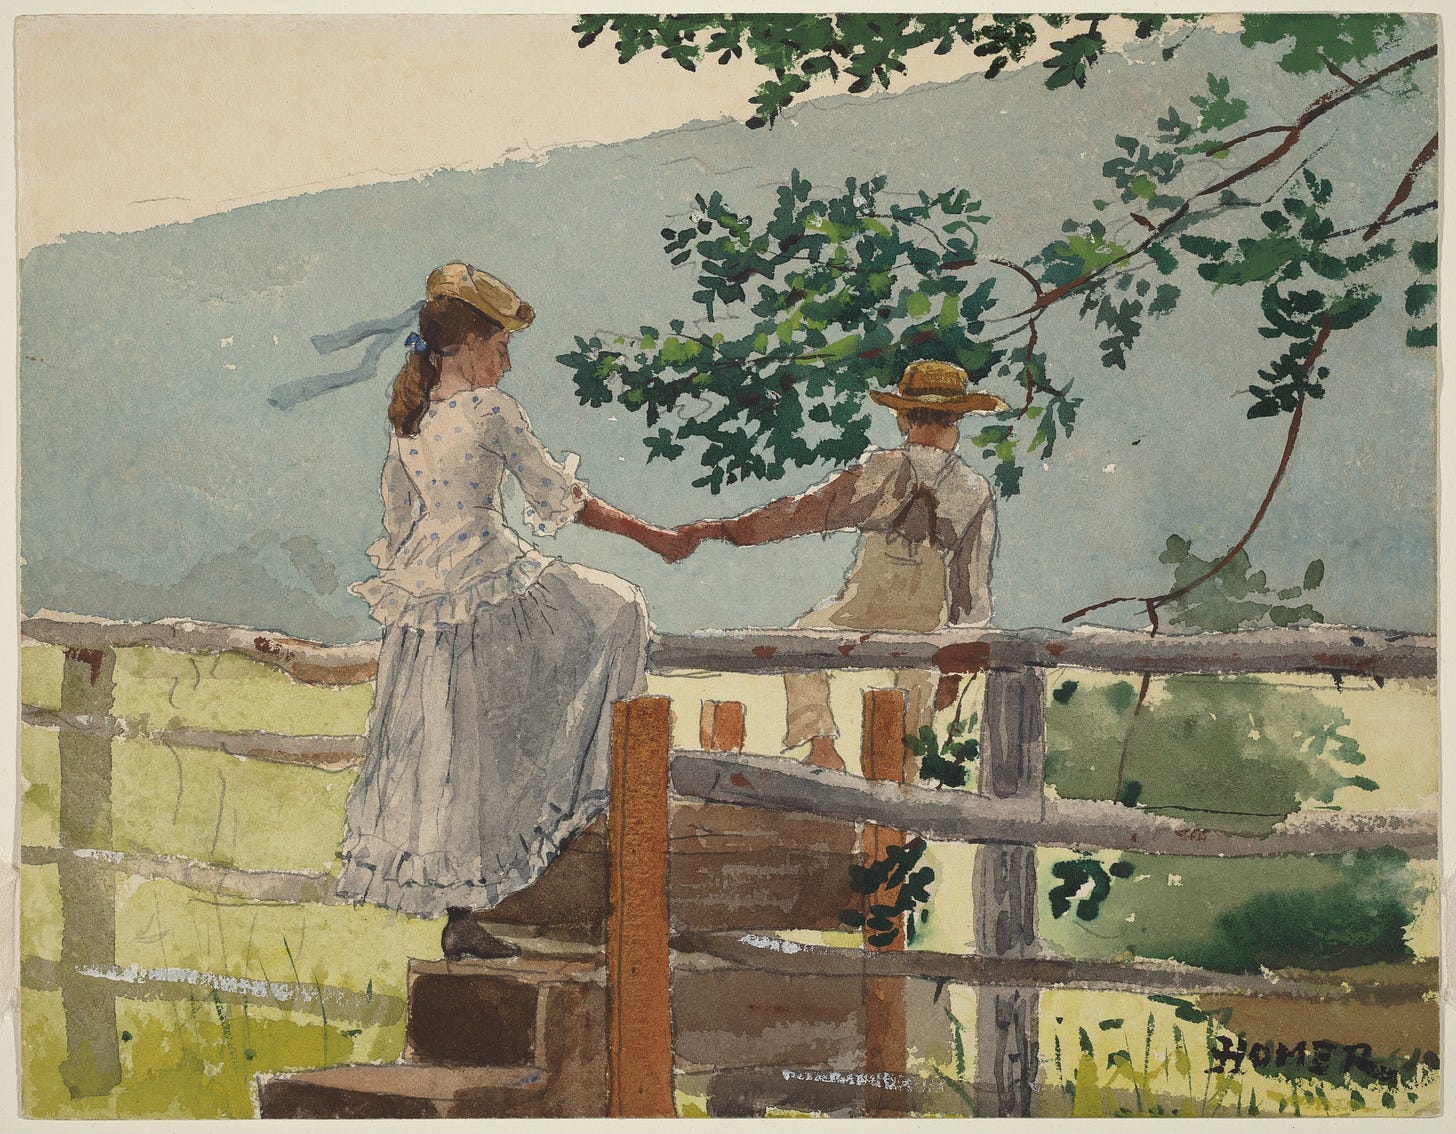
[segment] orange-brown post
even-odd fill
[[[904,978],[866,977],[864,982],[866,1078],[866,1114],[872,1117],[906,1117],[910,1111],[906,1086],[907,1048]],[[905,737],[906,693],[899,689],[870,689],[863,694],[862,770],[865,778],[903,783],[905,776]],[[905,833],[866,822],[862,844],[866,865],[880,857],[888,845],[904,845]],[[882,950],[865,944],[872,951],[894,951],[904,949],[905,928],[903,914],[897,920],[897,940]],[[871,904],[892,904],[895,894],[881,890],[866,900],[865,913]]]
[[[675,1116],[671,1016],[668,905],[668,771],[670,740],[670,702],[665,697],[647,697],[615,704],[612,746],[611,791],[608,818],[610,909],[607,949],[608,1043],[608,1115],[615,1117],[671,1117]]]
[[[704,700],[701,704],[700,729],[700,747],[706,751],[742,751],[745,741],[745,708],[741,702]]]

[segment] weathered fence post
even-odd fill
[[[114,989],[103,982],[79,974],[81,967],[108,968],[115,963],[116,913],[116,874],[108,863],[63,852],[57,863],[62,908],[61,985],[67,1052],[59,1071],[73,1098],[105,1095],[121,1081]],[[59,751],[60,755],[59,844],[64,850],[110,850],[112,846],[112,747],[110,721],[114,698],[114,653],[109,649],[67,648],[63,665],[60,701]]]
[[[608,820],[610,910],[607,949],[608,1031],[608,1114],[613,1117],[671,1117],[675,1116],[671,1017],[668,900],[668,770],[670,743],[670,703],[666,697],[646,697],[615,704],[612,746],[611,792]]]
[[[700,747],[705,751],[742,751],[745,742],[746,722],[744,705],[740,702],[703,700],[701,704],[700,723]]]
[[[909,1115],[909,1095],[906,1083],[907,1049],[905,979],[890,977],[866,977],[864,981],[865,1026],[866,1114],[871,1117],[904,1117]],[[905,782],[906,693],[900,689],[869,689],[863,694],[862,769],[865,779]],[[878,859],[889,845],[905,845],[905,833],[871,823],[865,823],[862,842],[863,856],[867,865]],[[905,938],[904,916],[896,918],[899,934],[886,951],[903,950]],[[866,898],[866,915],[870,904],[892,901],[895,895],[881,891]]]
[[[1045,687],[1040,669],[1017,668],[987,670],[978,791],[1002,800],[1026,800],[1029,808],[1040,808],[1045,794]],[[1038,991],[1035,987],[983,989],[978,990],[974,1096],[979,1117],[1029,1117],[1038,1071]],[[986,844],[976,849],[972,885],[976,948],[983,956],[1027,958],[1036,950],[1037,873],[1035,847]]]

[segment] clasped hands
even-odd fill
[[[722,520],[702,520],[678,526],[674,529],[654,528],[642,541],[649,549],[659,555],[668,563],[676,563],[690,556],[704,540],[713,539],[727,540],[727,536]]]

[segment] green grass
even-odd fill
[[[338,1062],[370,1062],[397,1058],[403,1039],[403,1021],[393,1027],[362,1030],[284,1013],[264,1004],[228,1004],[202,990],[193,999],[176,1001],[117,1001],[122,1081],[108,1096],[73,1100],[57,1069],[65,1055],[65,1035],[60,992],[25,991],[23,995],[22,1114],[36,1118],[137,1119],[190,1119],[254,1117],[253,1078],[257,1074]]]
[[[182,726],[229,731],[263,730],[292,735],[362,735],[372,699],[372,686],[366,684],[340,688],[311,686],[297,683],[278,669],[236,654],[196,656],[144,648],[117,650],[115,715],[153,729]]]
[[[324,871],[334,866],[348,793],[356,772],[324,772],[306,767],[240,759],[226,753],[164,746],[147,740],[119,740],[113,746],[114,845],[117,850],[177,854],[203,861],[255,870]]]
[[[25,1114],[41,1118],[212,1118],[253,1116],[252,1080],[260,1072],[399,1058],[403,1043],[404,1017],[370,1025],[287,1011],[266,1000],[228,1001],[204,987],[182,987],[180,999],[117,1000],[122,1082],[104,1099],[73,1099],[59,1074],[66,1037],[60,992],[25,989],[22,999],[22,1101]],[[116,955],[117,965],[186,970],[352,991],[376,1005],[404,1000],[407,958],[437,956],[439,924],[368,907],[271,904],[221,898],[170,882],[133,879],[117,874]],[[217,752],[170,748],[146,739],[123,739],[113,744],[113,847],[121,851],[178,855],[247,869],[328,872],[335,867],[345,801],[355,775],[241,759]],[[364,730],[372,691],[369,685],[338,689],[304,686],[268,666],[234,655],[195,658],[158,650],[132,649],[117,652],[115,713],[139,729],[188,728],[356,736]],[[59,748],[55,732],[25,727],[21,739],[21,834],[25,845],[53,846],[58,842]],[[55,866],[22,868],[21,956],[57,961],[61,950],[61,899]],[[28,704],[57,709],[63,655],[57,648],[29,646],[22,651],[22,698]]]

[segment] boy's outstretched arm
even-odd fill
[[[678,532],[692,540],[724,540],[739,546],[754,546],[805,534],[829,532],[855,527],[862,517],[856,514],[869,509],[856,506],[856,489],[863,471],[863,466],[856,466],[837,474],[827,481],[799,495],[782,498],[735,517],[715,520],[704,520],[681,526]]]

